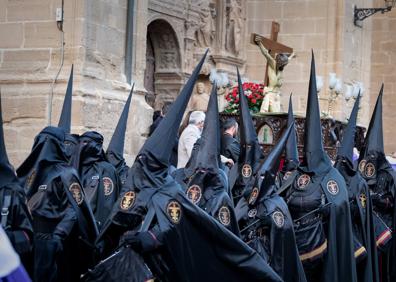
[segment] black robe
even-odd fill
[[[110,214],[114,204],[117,200],[120,192],[121,184],[116,168],[106,160],[102,147],[103,138],[99,133],[93,132],[87,132],[80,137],[79,168],[79,173],[85,194],[95,217],[98,228],[100,230]]]
[[[302,282],[306,281],[304,270],[299,257],[293,226],[293,222],[286,203],[278,194],[272,193],[269,195],[259,198],[260,191],[255,188],[252,192],[241,199],[236,208],[236,212],[241,232],[241,238],[260,254],[284,281]],[[270,187],[264,187],[270,190]]]
[[[130,169],[127,165],[123,156],[118,154],[116,154],[113,152],[107,152],[106,155],[106,160],[113,165],[116,169],[120,183],[121,186],[124,185],[127,179],[128,174],[128,170]]]
[[[344,178],[347,186],[349,196],[351,211],[352,229],[355,237],[362,246],[355,245],[354,255],[357,260],[357,269],[358,281],[363,281],[367,282],[374,281],[379,281],[379,274],[376,242],[372,203],[370,194],[367,183],[359,173],[352,166],[347,160],[338,160],[335,165],[336,167]],[[360,259],[359,257],[365,248],[366,257]]]
[[[219,170],[217,174],[209,171],[198,171],[194,174],[186,173],[186,169],[182,168],[176,171],[174,175],[175,179],[181,186],[186,195],[193,203],[197,205],[217,220],[237,236],[239,236],[239,229],[235,214],[233,201],[231,199],[228,193],[228,181],[224,179],[225,173]]]
[[[26,269],[30,272],[30,253],[33,242],[33,232],[32,219],[26,204],[26,197],[25,193],[18,183],[0,183],[0,194],[0,209],[8,212],[8,214],[0,215],[0,221],[2,226],[16,251],[21,258]]]
[[[47,127],[37,136],[31,153],[25,161],[17,171],[20,180],[25,189],[29,210],[32,214],[35,242],[34,281],[75,281],[86,269],[92,261],[92,242],[96,239],[97,232],[92,213],[86,201],[76,170],[69,165],[64,146],[64,131],[58,128]]]
[[[116,233],[120,234],[127,230],[138,230],[142,219],[147,217],[144,222],[150,227],[149,231],[153,234],[158,234],[157,240],[152,239],[151,245],[156,247],[145,253],[145,258],[151,269],[161,281],[283,281],[279,277],[255,251],[250,248],[237,237],[187,198],[181,187],[165,172],[155,173],[141,165],[135,163],[130,172],[129,177],[133,176],[133,188],[123,193],[115,207],[111,219],[105,227],[107,231],[99,238],[105,238],[107,234]]]
[[[396,173],[382,154],[372,153],[372,158],[367,158],[359,163],[359,168],[362,175],[367,181],[372,198],[373,209],[394,233],[396,229]],[[381,281],[395,281],[396,277],[396,270],[394,266],[396,262],[396,242],[395,235],[393,234],[389,242],[385,247],[381,247],[379,253],[380,256],[379,261],[381,268]],[[380,241],[384,241],[381,235],[377,240],[377,246],[382,245]]]
[[[355,263],[353,237],[349,203],[348,193],[344,179],[336,169],[329,167],[327,171],[318,172],[315,182],[310,181],[308,185],[302,189],[297,188],[298,179],[301,175],[306,174],[304,171],[305,167],[300,167],[291,185],[284,188],[283,195],[290,208],[290,200],[289,196],[298,193],[305,193],[311,185],[322,194],[322,207],[317,206],[318,209],[325,209],[323,226],[326,239],[327,252],[324,254],[322,271],[319,274],[321,281],[330,282],[357,281],[356,267]],[[297,243],[300,242],[308,245],[311,243],[307,238],[311,239],[309,231],[299,240],[297,233],[298,230],[295,226]],[[301,245],[296,245],[299,249],[301,259]],[[291,214],[295,220],[300,216]],[[310,281],[310,278],[307,274],[307,280]],[[313,192],[306,192],[311,194]]]

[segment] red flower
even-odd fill
[[[252,99],[251,102],[254,104],[257,102],[256,99]]]
[[[232,95],[235,99],[237,95],[236,91],[232,93]]]

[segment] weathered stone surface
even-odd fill
[[[33,71],[38,71],[47,68],[48,64],[50,60],[50,50],[39,50],[35,49],[27,50],[21,49],[19,50],[4,50],[3,53],[3,62],[2,60],[1,70],[17,70],[22,72]]]
[[[7,12],[7,21],[32,21],[37,20],[41,21],[55,19],[55,12],[51,15],[51,6],[49,0],[39,0],[41,1],[33,0],[27,0],[23,1],[8,1]]]
[[[61,44],[60,41],[61,33],[58,29],[55,21],[50,21],[48,22],[34,22],[24,25],[24,32],[25,36],[24,45],[25,48],[47,48],[56,47],[60,48]]]
[[[0,48],[19,48],[22,46],[23,42],[23,24],[19,23],[0,23],[0,38],[2,38],[2,40],[0,40]]]

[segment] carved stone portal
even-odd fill
[[[145,87],[148,91],[146,99],[149,104],[157,110],[161,108],[164,102],[171,101],[176,97],[183,84],[183,79],[181,61],[180,46],[175,32],[170,24],[166,20],[158,19],[160,20],[155,20],[148,25],[147,32],[147,43],[145,81]]]

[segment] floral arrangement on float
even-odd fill
[[[251,82],[244,82],[242,86],[244,94],[247,98],[249,108],[252,114],[257,113],[261,110],[260,109],[264,96],[264,84],[255,83]],[[239,106],[239,102],[238,85],[235,85],[232,89],[226,96],[225,98],[227,102],[227,106],[224,111],[226,113],[234,113],[234,114],[238,113]]]

